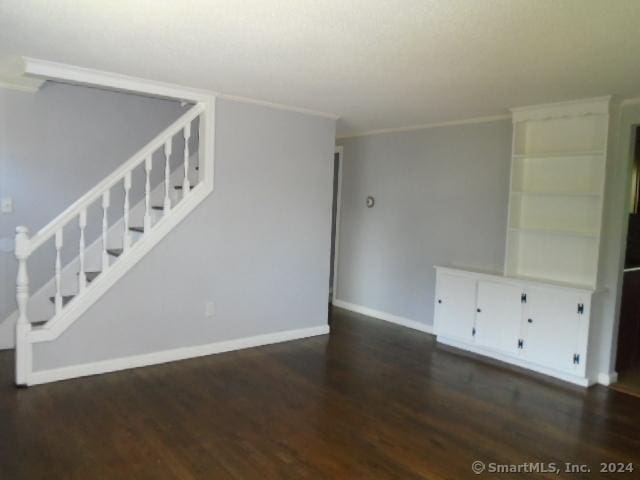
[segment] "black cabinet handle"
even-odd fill
[[[530,317],[528,320],[528,323],[532,324],[533,322],[533,321]]]
[[[483,311],[479,308],[477,308],[477,313],[481,313]]]
[[[440,299],[438,299],[438,303],[441,304],[442,304],[442,300]]]

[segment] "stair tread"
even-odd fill
[[[101,272],[102,271],[88,271],[86,272],[85,273],[86,279],[88,282],[92,282]]]
[[[140,233],[144,233],[144,227],[138,226],[133,226],[128,228],[130,229],[128,230]]]
[[[62,298],[62,302],[63,306],[65,305],[75,297],[75,295],[63,295]],[[49,298],[51,302],[55,302],[55,296],[54,296],[49,297]]]
[[[123,250],[122,248],[118,248],[116,249],[108,249],[107,252],[108,254],[116,257],[120,256],[123,252]]]

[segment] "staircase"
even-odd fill
[[[16,325],[16,385],[30,385],[33,344],[54,341],[139,261],[213,191],[214,147],[214,99],[196,103],[176,121],[108,176],[33,236],[29,237],[28,228],[21,226],[16,229],[15,253],[18,263],[16,297],[18,306]],[[52,247],[55,254],[52,279],[32,296],[29,290],[29,261],[37,253]],[[63,247],[68,251],[69,246],[64,240],[74,235],[72,248],[78,252],[74,259],[63,264]],[[112,212],[111,199],[114,192],[123,193],[123,207],[117,212]],[[101,210],[99,225],[90,225],[88,211]],[[87,246],[88,226],[97,232],[95,240]],[[49,303],[53,306],[53,314],[44,319],[44,304]],[[132,191],[141,192],[141,200],[132,206]],[[162,177],[154,185],[153,174],[159,169]],[[180,151],[175,151],[175,144],[181,146]],[[133,184],[137,178],[142,185]],[[177,159],[180,165],[173,169]]]

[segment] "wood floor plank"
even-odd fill
[[[529,462],[584,463],[592,466],[592,474],[580,478],[600,478],[599,462],[633,462],[637,471],[615,478],[640,478],[640,399],[599,386],[584,390],[436,344],[433,336],[335,309],[331,335],[161,365],[21,389],[13,387],[13,352],[0,352],[0,479],[294,479],[450,479],[481,478],[470,471],[473,460],[505,464]],[[573,473],[534,475],[534,478],[578,478]]]

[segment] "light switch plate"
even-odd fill
[[[1,213],[12,213],[13,211],[13,201],[12,197],[3,197],[0,201],[0,209]]]
[[[14,239],[12,238],[0,238],[0,252],[5,253],[10,253],[14,251]]]

